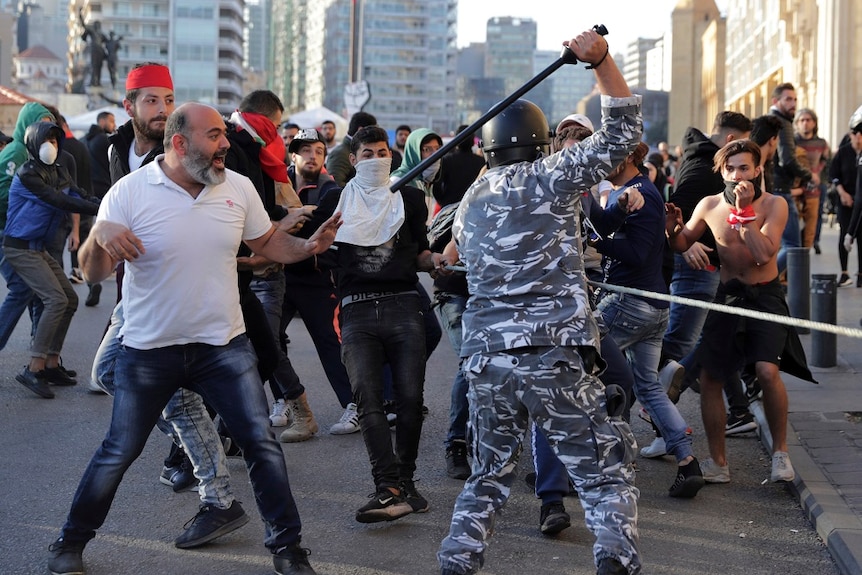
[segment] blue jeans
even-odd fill
[[[3,250],[3,241],[4,233],[0,230],[0,273],[7,284],[7,294],[0,308],[0,350],[4,349],[19,320],[28,306],[34,298],[34,294],[24,281],[15,271],[7,260]]]
[[[667,358],[679,361],[694,349],[705,321],[708,310],[683,304],[671,303],[667,330],[664,335],[662,345],[662,355]],[[670,287],[671,295],[709,302],[713,302],[720,279],[720,271],[695,270],[690,268],[681,254],[675,254],[673,275]]]
[[[281,323],[282,305],[285,291],[285,280],[283,272],[279,270],[265,277],[256,277],[251,281],[250,288],[259,301],[267,326],[267,334],[272,338],[271,346],[266,346],[276,355],[276,365],[269,379],[271,390],[275,399],[283,399],[294,400],[306,392],[286,352],[279,347],[277,336],[279,327]],[[244,315],[248,330],[250,321],[260,321],[264,318],[255,319],[248,317],[248,311],[244,309]],[[255,327],[260,330],[260,325]]]
[[[301,522],[290,488],[283,453],[269,426],[267,401],[256,367],[256,356],[246,336],[241,334],[223,346],[190,344],[143,350],[122,346],[118,355],[112,418],[108,433],[87,467],[76,492],[62,535],[69,542],[85,542],[92,538],[105,519],[125,471],[141,453],[162,409],[179,389],[185,388],[200,394],[212,405],[228,425],[244,456],[260,514],[265,524],[265,545],[273,552],[282,547],[296,545],[300,542]]]
[[[412,480],[415,471],[422,426],[422,413],[425,367],[425,321],[420,298],[413,293],[348,304],[341,310],[342,359],[349,375],[359,416],[360,427],[370,460],[375,487],[397,487],[399,479]],[[395,433],[395,450],[398,456],[393,452],[391,434],[383,406],[383,368],[387,362],[391,369],[397,425]]]
[[[451,391],[449,418],[449,427],[445,443],[447,447],[451,446],[453,441],[458,440],[466,441],[467,424],[469,416],[469,405],[467,397],[469,386],[466,378],[462,370],[463,358],[460,358]],[[454,351],[460,356],[462,341],[462,326],[461,319],[466,306],[467,296],[444,293],[437,293],[435,299],[434,310],[442,327],[446,332]]]
[[[788,206],[788,219],[781,238],[781,246],[778,253],[777,260],[779,273],[783,273],[786,269],[787,252],[788,248],[797,247],[802,247],[799,220],[799,214],[792,196],[788,193],[779,193],[776,189],[776,194],[782,197],[786,202]]]
[[[217,431],[200,395],[185,389],[179,389],[169,400],[156,424],[158,428],[176,443],[182,445],[192,464],[194,474],[199,482],[199,492],[202,503],[224,509],[229,508],[234,500],[224,453]],[[109,325],[94,358],[91,375],[92,381],[110,395],[115,395],[115,385],[116,363],[122,347],[118,335],[124,321],[122,302],[118,303],[112,313]]]
[[[655,307],[640,297],[615,293],[611,293],[599,302],[598,308],[610,330],[609,334],[626,356],[633,371],[635,395],[651,417],[666,441],[668,450],[679,462],[692,455],[691,440],[686,434],[687,424],[660,384],[657,371],[660,358],[662,337],[667,326],[669,310]]]

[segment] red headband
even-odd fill
[[[126,91],[148,87],[159,87],[173,90],[173,85],[169,69],[165,66],[161,65],[148,65],[130,70],[126,80]]]

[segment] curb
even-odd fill
[[[788,420],[788,451],[797,477],[789,486],[798,499],[809,520],[814,526],[818,534],[826,544],[842,575],[859,575],[862,571],[862,521],[853,513],[849,511],[846,503],[837,489],[823,473],[819,466],[809,454],[799,440],[798,435],[792,424]],[[760,399],[749,406],[758,424],[757,433],[768,453],[772,453],[772,440]]]

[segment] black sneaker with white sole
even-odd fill
[[[356,521],[363,523],[373,523],[385,521],[392,521],[413,513],[413,508],[406,500],[404,496],[400,492],[396,494],[390,488],[384,487],[380,487],[376,493],[370,496],[370,501],[356,512]]]
[[[416,489],[414,481],[410,480],[402,480],[398,483],[402,494],[414,513],[424,513],[429,511],[430,507],[427,500]]]
[[[730,414],[727,419],[725,435],[730,436],[756,430],[758,426],[752,413],[747,412],[740,416]]]

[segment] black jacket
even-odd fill
[[[683,152],[681,164],[677,172],[673,189],[669,201],[681,209],[684,221],[689,220],[696,206],[701,199],[707,196],[723,192],[724,186],[721,174],[713,171],[714,157],[720,148],[709,138],[695,127],[689,127],[683,138]],[[699,241],[713,250],[709,255],[710,263],[717,266],[719,263],[714,236],[708,228]]]
[[[799,163],[796,154],[795,134],[793,129],[792,118],[789,119],[773,106],[769,113],[782,121],[782,129],[779,135],[778,148],[774,157],[773,178],[773,193],[789,194],[794,182],[798,178],[802,186],[813,178],[810,170]]]
[[[84,138],[84,142],[89,153],[91,170],[91,181],[93,193],[99,197],[104,197],[112,183],[109,157],[108,159],[109,141],[108,135],[98,124],[93,124]]]
[[[110,154],[110,172],[111,184],[116,183],[120,179],[131,172],[131,169],[128,162],[129,151],[135,140],[132,120],[130,120],[117,129],[117,132],[109,137],[109,141],[112,147]],[[152,161],[160,154],[164,153],[163,145],[159,142],[146,156],[142,164],[145,165]]]

